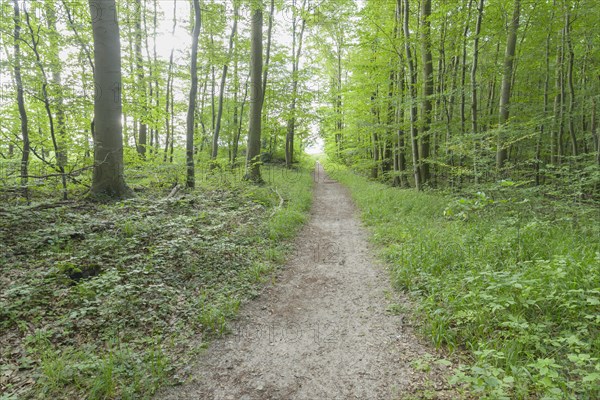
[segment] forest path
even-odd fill
[[[433,353],[417,339],[398,312],[390,313],[388,309],[401,310],[411,306],[391,289],[387,271],[375,261],[367,242],[368,234],[359,222],[356,210],[346,189],[325,175],[321,165],[317,164],[313,205],[310,218],[296,239],[296,253],[277,275],[275,284],[267,286],[259,298],[245,305],[233,325],[232,333],[211,343],[193,368],[191,382],[181,386],[168,388],[157,394],[156,399],[233,399],[237,400],[292,399],[326,400],[339,399],[400,399],[411,395],[418,399],[425,391],[437,398],[456,398],[443,384],[447,369],[435,363]]]

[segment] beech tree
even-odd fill
[[[194,27],[192,35],[192,44],[191,73],[191,86],[189,96],[188,110],[186,124],[187,129],[186,134],[186,170],[187,172],[186,185],[189,189],[195,187],[194,150],[194,141],[195,117],[197,93],[198,84],[197,71],[198,41],[200,32],[201,18],[201,12],[199,0],[193,0],[194,16]]]
[[[262,40],[263,16],[262,5],[255,3],[252,14],[251,33],[251,56],[250,89],[250,111],[247,146],[246,169],[245,179],[255,182],[261,182],[260,165],[262,117],[261,119],[263,101],[262,90],[263,45]]]
[[[92,22],[94,49],[94,81],[96,90],[94,104],[94,164],[92,184],[90,191],[92,197],[101,199],[106,197],[114,199],[130,197],[134,194],[126,184],[124,177],[123,154],[121,84],[121,53],[118,18],[115,0],[89,0],[89,5]]]
[[[437,0],[362,1],[346,0],[226,0],[173,1],[141,0],[120,3],[118,24],[113,1],[96,0],[86,2],[13,0],[0,18],[1,83],[0,104],[0,161],[10,173],[11,190],[31,199],[41,188],[56,185],[58,195],[74,197],[89,190],[116,198],[129,196],[123,175],[135,177],[142,169],[157,167],[171,172],[169,186],[190,182],[199,169],[227,164],[236,167],[242,154],[246,162],[245,177],[259,180],[261,163],[285,163],[288,167],[303,157],[302,151],[308,142],[322,136],[327,156],[375,179],[398,187],[430,188],[492,183],[501,178],[542,186],[567,182],[578,187],[576,192],[588,196],[600,187],[600,131],[598,122],[600,45],[593,18],[600,10],[596,2],[557,0],[529,3],[518,0],[470,0],[460,3]],[[196,52],[182,48],[179,36],[188,34],[191,41]],[[165,52],[160,41],[171,34],[174,39]],[[196,24],[195,5],[201,9],[201,23]],[[92,98],[94,84],[99,95]]]

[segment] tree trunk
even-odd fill
[[[173,92],[172,88],[173,82],[174,52],[174,47],[172,47],[170,54],[167,75],[167,82],[165,96],[165,144],[163,158],[163,162],[167,162],[168,157],[169,147],[173,147],[172,143],[174,134],[171,129],[172,126],[170,117],[172,108],[172,104],[175,100],[171,96]],[[176,0],[174,1],[173,16],[173,24],[171,33],[174,35],[176,30],[177,23],[176,12]],[[158,148],[158,135],[156,138],[156,145]],[[157,92],[158,90],[158,84],[157,86]]]
[[[66,168],[68,160],[67,140],[64,107],[64,99],[62,87],[62,71],[59,52],[59,36],[56,25],[56,13],[54,7],[54,2],[46,2],[47,24],[50,31],[50,44],[52,55],[52,82],[56,91],[56,121],[58,138],[58,151],[56,155],[57,160],[57,164],[63,168]]]
[[[424,184],[428,183],[430,179],[429,157],[430,149],[430,127],[432,119],[432,102],[431,98],[433,94],[433,69],[431,47],[431,23],[429,19],[431,15],[431,0],[422,0],[421,19],[421,42],[424,84],[423,89],[422,116],[421,140],[420,147],[420,159],[421,163],[420,167],[421,181]]]
[[[147,129],[148,131],[146,120],[147,117],[146,90],[143,65],[142,46],[142,30],[141,19],[144,12],[141,0],[137,0],[136,5],[137,10],[135,18],[135,46],[136,58],[137,80],[138,80],[137,87],[138,91],[137,94],[138,98],[134,100],[141,103],[141,110],[138,138],[137,152],[142,159],[145,159],[146,155],[147,139]]]
[[[194,14],[194,25],[192,37],[191,72],[191,86],[190,90],[187,116],[186,123],[187,130],[186,135],[186,163],[187,169],[186,186],[192,189],[195,185],[194,154],[194,126],[198,84],[197,69],[198,46],[201,22],[201,12],[199,0],[193,0]]]
[[[475,137],[474,141],[473,158],[473,170],[475,183],[478,183],[478,172],[477,168],[478,150],[477,142],[478,126],[478,97],[477,74],[479,51],[479,37],[481,30],[483,16],[484,4],[485,0],[480,0],[478,6],[478,14],[475,32],[475,35],[473,47],[473,63],[471,71],[472,98],[471,105],[471,125],[472,133]]]
[[[569,135],[571,140],[572,154],[575,158],[578,154],[578,149],[575,128],[575,119],[574,115],[576,94],[575,91],[573,74],[575,54],[574,53],[571,36],[571,21],[570,10],[568,8],[565,16],[565,34],[569,56],[569,60],[567,72],[567,79],[569,87]],[[570,5],[566,6],[570,8]]]
[[[215,161],[218,155],[218,143],[223,111],[223,104],[228,68],[228,64],[230,61],[232,55],[235,35],[236,35],[238,18],[238,7],[236,4],[234,11],[234,19],[232,29],[229,40],[229,46],[227,62],[223,66],[222,76],[220,85],[220,89],[217,118],[215,130],[213,136],[211,159]]]
[[[268,72],[270,61],[270,57],[272,38],[272,32],[274,12],[274,6],[275,8],[274,0],[271,0],[270,7],[269,19],[267,33],[267,42],[265,63],[263,72],[262,91],[262,103],[264,104],[266,93],[267,84],[268,76]]]
[[[252,14],[251,31],[251,98],[250,115],[247,146],[246,170],[245,179],[258,183],[262,181],[260,170],[260,156],[262,113],[262,82],[263,50],[262,36],[263,18],[262,5],[258,4]]]
[[[13,0],[14,10],[14,73],[17,92],[17,102],[19,111],[21,126],[22,148],[22,152],[20,169],[21,177],[21,191],[24,198],[29,199],[28,180],[28,172],[30,149],[30,144],[28,126],[28,116],[25,108],[24,93],[22,81],[21,70],[20,34],[21,28],[20,10],[18,0]]]
[[[416,73],[411,49],[410,42],[410,30],[409,25],[410,7],[409,0],[404,0],[404,37],[407,62],[409,69],[409,87],[411,102],[410,116],[411,134],[412,147],[413,167],[413,171],[415,182],[415,188],[420,191],[422,187],[421,182],[420,165],[419,154],[417,124],[418,113],[417,104],[417,90]]]
[[[539,132],[536,144],[536,153],[535,168],[536,176],[535,180],[537,185],[541,185],[541,173],[540,168],[542,161],[542,147],[545,130],[546,119],[549,111],[549,97],[550,75],[550,49],[551,33],[549,32],[546,37],[545,60],[545,70],[543,104],[543,121],[539,128]],[[551,23],[554,19],[554,10],[552,10]]]
[[[243,121],[244,109],[247,98],[248,92],[248,82],[249,76],[248,76],[244,85],[245,89],[243,99],[240,108],[240,113],[239,122],[236,128],[236,132],[235,137],[233,141],[232,162],[232,167],[235,167],[237,162],[237,156],[238,152],[239,142],[241,135],[243,125]]]
[[[36,63],[40,71],[42,78],[41,86],[42,96],[42,100],[49,123],[50,134],[53,146],[54,153],[56,157],[57,161],[55,168],[60,174],[61,178],[63,193],[63,200],[67,200],[67,183],[64,164],[60,162],[61,153],[56,134],[54,119],[51,108],[51,102],[48,90],[48,79],[45,67],[40,54],[38,46],[40,39],[38,35],[34,32],[34,28],[31,23],[30,16],[27,10],[25,10],[25,15],[31,38],[31,48],[35,56]]]
[[[113,199],[132,197],[133,193],[126,184],[124,178],[123,155],[121,86],[121,54],[119,30],[115,0],[89,0],[90,12],[92,16],[92,22],[94,49],[94,62],[95,66],[94,79],[96,91],[94,103],[94,167],[90,192],[92,197],[98,199],[107,197]]]
[[[514,0],[514,7],[512,19],[509,25],[509,30],[505,55],[500,104],[499,127],[501,130],[508,121],[509,117],[510,100],[512,87],[512,79],[517,38],[521,7],[520,0]],[[508,156],[508,150],[504,141],[504,135],[499,132],[498,137],[496,161],[498,171],[503,168]]]
[[[371,145],[372,157],[373,165],[371,169],[371,179],[377,179],[378,175],[380,159],[379,138],[377,131],[378,124],[377,123],[378,115],[377,96],[377,92],[374,92],[371,98],[371,111],[373,119],[372,127],[373,131],[371,135]]]
[[[292,38],[292,88],[292,98],[290,108],[290,116],[287,122],[286,145],[285,150],[286,165],[289,169],[294,161],[294,145],[296,116],[296,108],[298,88],[298,82],[299,62],[302,48],[304,31],[305,29],[306,21],[302,15],[301,18],[301,27],[298,35],[298,39],[296,39],[297,34],[296,29],[297,23],[294,15]],[[304,11],[306,4],[306,0],[304,0],[301,11]]]

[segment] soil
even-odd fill
[[[310,219],[296,239],[296,252],[257,298],[242,307],[239,317],[232,323],[230,334],[213,341],[190,371],[191,380],[183,385],[167,388],[157,394],[156,399],[230,399],[234,400],[267,399],[302,399],[319,400],[348,399],[453,399],[458,397],[456,391],[445,382],[451,367],[436,362],[441,357],[416,336],[407,316],[411,312],[411,304],[390,286],[388,270],[376,260],[368,243],[368,232],[361,226],[356,209],[346,189],[326,176],[321,166],[316,165],[314,198]]]

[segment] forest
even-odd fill
[[[587,0],[0,0],[0,400],[28,398],[103,399],[165,398],[163,388],[189,384],[192,364],[216,342],[231,335],[246,306],[261,299],[267,285],[278,286],[282,274],[297,274],[294,259],[316,274],[335,257],[343,297],[352,295],[353,249],[345,240],[365,242],[377,261],[357,265],[360,271],[384,264],[388,283],[397,299],[381,311],[390,318],[404,318],[429,350],[406,364],[424,378],[393,395],[366,391],[362,398],[590,399],[600,397],[600,51],[600,2]],[[346,209],[346,200],[355,207],[368,239],[354,226],[353,213],[337,215],[327,227],[317,221]],[[299,395],[269,395],[261,388],[255,398],[306,398]],[[443,384],[428,375],[444,367]],[[306,231],[314,232],[317,246],[304,240]],[[324,208],[332,195],[340,207]],[[342,398],[361,393],[338,389]],[[346,232],[336,222],[348,218]],[[302,293],[317,289],[309,282]]]

